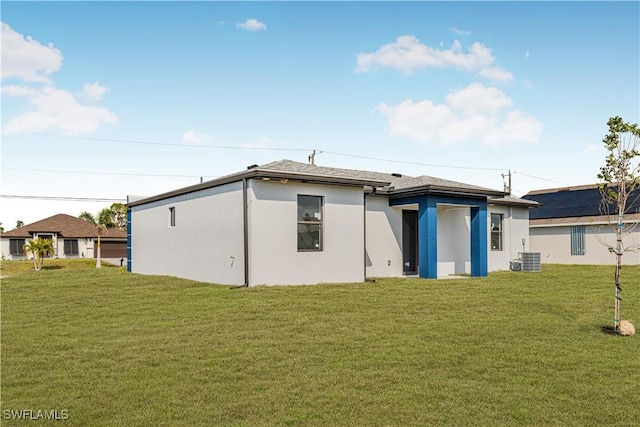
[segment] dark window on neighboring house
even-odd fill
[[[585,226],[572,226],[570,231],[571,235],[571,255],[580,256],[585,255],[586,251],[585,238]]]
[[[10,255],[23,255],[24,251],[23,247],[25,243],[25,239],[10,239]]]
[[[169,207],[169,223],[170,227],[175,227],[176,223],[175,220],[175,207]]]
[[[503,251],[503,214],[499,214],[491,213],[491,250],[498,251]]]
[[[77,255],[79,254],[78,245],[78,240],[71,240],[65,239],[64,242],[64,254],[67,255]]]
[[[323,251],[323,196],[298,195],[298,206],[297,231],[298,251]]]
[[[53,246],[53,235],[49,234],[38,234],[37,237],[39,239],[46,240],[50,240],[52,243]],[[44,257],[46,258],[50,258],[56,251],[57,253],[57,249],[54,245],[54,252],[46,254]]]

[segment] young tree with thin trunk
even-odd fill
[[[609,127],[609,132],[603,140],[608,153],[605,166],[601,168],[598,177],[600,181],[600,192],[602,197],[601,208],[601,214],[609,216],[609,224],[616,237],[615,245],[602,241],[615,256],[615,273],[614,277],[615,285],[614,330],[618,332],[621,319],[621,276],[622,256],[627,252],[640,250],[638,245],[627,245],[623,237],[630,234],[638,223],[625,223],[625,215],[638,214],[640,191],[640,129],[637,124],[627,123],[617,116],[609,119],[607,123]]]
[[[44,257],[51,256],[55,253],[53,243],[51,239],[45,239],[37,238],[27,242],[23,245],[23,249],[27,254],[31,253],[33,255],[35,270],[40,271],[43,266]]]

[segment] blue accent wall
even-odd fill
[[[127,247],[126,251],[127,257],[127,271],[131,272],[132,271],[131,246],[131,209],[127,209]]]
[[[486,276],[488,272],[488,243],[487,236],[488,232],[487,219],[487,203],[486,199],[463,197],[432,195],[422,195],[393,199],[389,201],[390,206],[397,206],[411,204],[418,204],[418,225],[419,277],[424,278],[437,278],[437,204],[456,204],[470,206],[471,221],[470,228],[470,244],[471,276],[477,277]]]

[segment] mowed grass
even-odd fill
[[[52,258],[50,259],[45,259],[43,263],[43,270],[61,270],[95,268],[96,263],[96,259],[64,259]],[[33,260],[13,260],[5,261],[3,260],[0,264],[0,277],[8,277],[34,270],[34,264]],[[102,267],[115,267],[115,266],[105,261],[101,261]]]
[[[481,279],[443,280],[385,279],[359,284],[237,289],[165,277],[133,275],[109,269],[57,269],[23,273],[2,281],[2,415],[7,410],[68,410],[68,420],[56,422],[71,426],[187,426],[338,425],[342,426],[487,425],[627,426],[640,424],[640,342],[637,337],[621,337],[602,333],[602,327],[613,323],[613,267],[544,265],[541,273],[500,272]],[[623,317],[640,324],[640,267],[625,267],[623,274]],[[3,420],[2,425],[27,425],[35,421]]]

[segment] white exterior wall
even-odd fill
[[[583,224],[574,225],[585,225],[585,255],[571,255],[571,240],[570,233],[571,225],[539,227],[532,227],[530,231],[532,251],[541,253],[541,263],[570,264],[615,264],[615,255],[609,252],[607,247],[601,244],[599,240],[605,240],[610,246],[615,246],[615,233],[606,226],[601,228],[599,225]],[[623,264],[630,265],[640,264],[640,252],[627,252],[622,258]],[[623,239],[626,246],[640,244],[640,231],[636,231]]]
[[[10,243],[9,238],[3,238],[0,242],[0,249],[3,261],[4,260],[8,260],[25,259],[23,258],[25,257],[21,256],[10,255]]]
[[[55,251],[53,258],[93,258],[93,243],[92,239],[82,238],[71,238],[67,240],[78,240],[78,255],[64,255],[64,238],[57,236],[57,233],[43,233],[49,235],[53,234],[54,249]],[[34,257],[31,255],[27,256],[21,255],[10,255],[10,242],[13,238],[3,238],[0,243],[1,245],[1,253],[5,260],[11,260],[30,259]],[[26,244],[32,238],[24,238]],[[37,234],[33,237],[37,239]],[[23,239],[21,238],[14,238],[16,239]]]
[[[236,182],[131,208],[132,235],[131,248],[131,267],[133,272],[145,274],[168,275],[212,283],[240,285],[244,283],[244,235],[242,182]],[[169,207],[175,207],[176,226],[170,227]]]
[[[302,284],[364,282],[365,255],[364,250],[364,194],[362,188],[356,188],[297,183],[293,182],[282,183],[277,180],[266,181],[254,179],[249,181],[249,262],[250,268],[249,281],[250,285],[268,284]],[[324,196],[323,217],[323,251],[298,252],[297,245],[297,195]]]
[[[366,277],[403,277],[402,233],[402,209],[418,209],[417,205],[391,207],[387,198],[367,196],[366,203]]]
[[[402,277],[402,209],[418,209],[417,205],[390,207],[386,198],[367,197],[367,277]],[[529,208],[490,205],[487,214],[488,271],[506,270],[510,269],[510,261],[516,259],[522,250],[522,239],[525,239],[525,251],[529,251]],[[470,273],[470,212],[469,207],[454,205],[443,205],[438,205],[438,223],[437,227],[438,239],[438,276],[446,276],[452,274]],[[492,251],[490,247],[490,213],[503,213],[503,251]]]
[[[518,258],[519,253],[523,252],[522,240],[525,239],[524,251],[527,252],[531,251],[536,252],[531,246],[529,234],[529,208],[490,205],[488,209],[487,219],[488,241],[488,271],[508,270],[510,267],[510,262]],[[503,214],[503,247],[501,251],[491,249],[491,228],[490,230],[491,213]]]
[[[437,207],[437,252],[438,256],[437,265],[437,274],[439,277],[448,275],[470,273],[471,271],[470,255],[471,251],[470,240],[470,208],[466,206],[439,205]]]
[[[60,258],[94,258],[93,254],[94,248],[94,244],[93,239],[89,238],[75,238],[65,239],[59,236],[58,236],[56,240],[56,250],[55,257]],[[78,240],[78,255],[64,255],[64,240]]]

